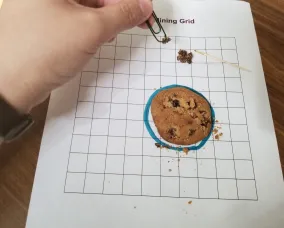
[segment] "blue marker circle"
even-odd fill
[[[189,87],[173,84],[175,85],[171,85],[163,87],[155,91],[150,97],[146,105],[143,116],[144,123],[146,127],[146,128],[150,135],[156,142],[157,143],[164,147],[167,147],[174,150],[179,151],[183,151],[184,147],[190,150],[198,150],[203,147],[210,137],[212,133],[214,128],[215,118],[215,113],[213,108],[207,98],[197,91]],[[212,123],[211,127],[210,132],[207,137],[202,140],[201,140],[199,144],[195,146],[181,147],[174,147],[163,142],[156,136],[151,127],[149,123],[149,119],[148,118],[151,105],[153,98],[160,92],[164,90],[172,88],[176,88],[177,87],[185,88],[197,94],[205,99],[208,103],[210,107],[211,113],[211,117]]]

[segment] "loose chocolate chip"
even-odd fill
[[[176,100],[176,99],[172,101],[173,108],[174,107],[180,107],[180,105],[179,100]]]

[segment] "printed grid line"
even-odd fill
[[[112,104],[112,97],[113,89],[118,88],[113,85],[115,74],[121,74],[119,73],[115,73],[116,51],[117,47],[123,47],[118,45],[116,38],[114,48],[115,48],[114,61],[112,76],[112,87],[105,87],[97,86],[97,81],[99,73],[99,63],[104,58],[100,58],[100,50],[99,53],[97,71],[82,71],[80,81],[75,115],[73,128],[73,132],[70,146],[65,183],[64,188],[64,192],[69,193],[73,191],[66,191],[67,174],[78,173],[82,174],[79,172],[73,172],[69,170],[69,162],[71,154],[87,154],[87,162],[85,165],[85,172],[82,172],[85,175],[84,180],[84,184],[82,194],[91,194],[85,191],[86,174],[103,174],[104,176],[103,184],[101,193],[90,193],[93,194],[98,194],[113,195],[108,193],[104,192],[106,175],[122,175],[122,189],[121,194],[114,194],[117,195],[129,195],[124,193],[124,176],[140,176],[141,180],[141,195],[146,196],[152,196],[143,193],[143,176],[158,176],[160,179],[160,197],[187,198],[181,196],[181,185],[180,178],[195,178],[198,182],[198,197],[194,197],[190,196],[189,198],[197,198],[201,199],[206,197],[200,197],[200,185],[199,180],[204,179],[217,180],[217,188],[219,187],[218,183],[218,179],[223,180],[235,180],[237,191],[238,191],[238,180],[249,180],[254,181],[256,193],[257,194],[256,184],[254,171],[253,167],[253,179],[243,179],[237,178],[236,173],[235,161],[251,161],[253,165],[252,154],[250,149],[251,159],[235,159],[233,147],[233,142],[248,142],[250,146],[249,137],[247,141],[240,141],[232,140],[230,128],[230,140],[219,140],[225,142],[230,142],[233,152],[233,159],[222,159],[216,158],[215,151],[215,141],[213,137],[212,141],[214,146],[214,155],[216,174],[216,178],[212,178],[200,177],[198,173],[198,160],[202,159],[206,160],[208,158],[198,158],[197,154],[195,154],[195,158],[185,158],[178,156],[178,176],[172,175],[170,176],[162,175],[162,157],[168,157],[163,155],[160,148],[160,175],[148,175],[143,173],[143,157],[157,157],[155,156],[144,155],[144,140],[150,137],[144,137],[144,125],[142,129],[142,137],[131,137],[126,135],[127,129],[127,121],[142,121],[140,120],[132,120],[127,118],[122,120],[126,120],[125,136],[110,136],[110,121],[108,123],[108,134],[103,136],[107,136],[107,143],[106,147],[104,171],[103,173],[95,173],[87,171],[88,157],[90,153],[90,143],[91,137],[95,137],[99,135],[93,135],[92,133],[93,121],[91,125],[89,137],[88,153],[80,153],[71,151],[74,135],[81,135],[74,132],[76,119],[83,118],[81,117],[77,117],[77,112],[79,100],[79,96],[81,87],[88,87],[90,86],[82,86],[81,83],[82,76],[84,72],[92,72],[97,74],[96,85],[90,87],[99,88],[111,88],[111,102],[100,102],[95,100],[96,96],[96,91],[95,93],[93,102],[87,101],[88,102],[93,103],[93,113],[95,103],[108,103]],[[141,175],[129,174],[124,172],[125,166],[125,160],[126,152],[125,154],[126,140],[128,138],[142,138],[142,155],[137,155],[142,158]],[[123,170],[123,174],[112,173],[106,172],[107,160],[107,155],[118,155],[116,154],[109,153],[108,148],[108,137],[125,137],[125,142],[124,149]],[[235,178],[218,178],[216,160],[233,160],[234,162]],[[167,177],[171,178],[175,177],[178,178],[178,196],[167,196],[162,193],[162,177]],[[195,159],[196,161],[197,177],[185,177],[180,174],[180,159]],[[150,90],[145,88],[145,78],[150,75],[146,74],[146,57],[147,49],[153,49],[145,46],[145,62],[144,77],[143,81],[144,85],[144,89],[130,88],[130,75],[142,75],[140,74],[134,74],[130,73],[130,65],[129,63],[128,84],[128,88],[123,88],[128,90],[126,103],[120,103],[127,105],[127,110],[126,115],[128,118],[128,105],[132,104],[129,102],[129,90],[143,90],[144,104],[133,104],[136,105],[145,105],[146,102],[145,97],[145,91]],[[244,104],[243,88],[241,92],[237,91],[226,91],[226,82],[225,78],[227,78],[224,69],[224,65],[222,62],[223,70],[223,77],[209,77],[208,72],[208,66],[207,69],[207,73],[206,77],[202,76],[192,76],[192,68],[191,66],[190,77],[192,81],[192,86],[194,89],[194,82],[193,78],[223,78],[225,85],[225,91],[227,103],[227,107],[219,107],[222,108],[241,108],[245,110],[245,103],[243,107],[228,107],[228,103],[227,92],[242,94],[243,102]],[[237,39],[233,38],[235,42],[235,48],[231,49],[222,49],[222,39],[225,37],[218,37],[220,40],[220,49],[207,49],[206,42],[207,38],[203,37],[205,41],[205,53],[209,50],[221,50],[221,55],[224,50],[237,51],[236,40]],[[162,77],[176,77],[176,85],[178,77],[185,77],[177,75],[177,62],[175,58],[175,76],[162,76],[162,69],[161,71],[162,64],[160,64],[160,75],[152,75],[154,76],[160,77],[160,86],[162,86]],[[228,110],[229,129],[231,125],[242,125],[247,126],[247,118],[246,120],[246,124],[231,124]],[[201,91],[204,92],[208,92],[210,101],[210,92],[224,92],[222,91],[214,91],[210,90],[210,85],[208,80],[209,91]],[[126,34],[130,36],[130,59],[131,59],[132,36],[133,35]],[[162,48],[160,44],[160,48],[152,48],[155,49],[160,49],[160,62],[162,59]],[[175,50],[177,53],[177,39],[175,39],[175,48],[168,50]],[[192,50],[191,42],[192,38],[186,37],[185,38],[189,39],[190,45],[190,50]],[[109,118],[105,118],[111,120],[115,118],[111,118],[111,104],[110,109]],[[241,78],[241,73],[239,69],[239,77],[228,77],[231,78]],[[255,199],[241,199],[242,200],[258,200],[258,195]],[[215,64],[213,63],[208,63],[208,60],[206,56],[206,62],[202,64]],[[95,118],[94,117],[85,119],[105,119],[103,118]],[[218,199],[225,199],[219,196],[219,188],[218,191]],[[151,36],[146,36],[146,45],[147,43],[147,39]],[[238,56],[236,64],[239,64]],[[91,153],[94,154],[105,154],[103,153]],[[127,154],[127,156],[135,156],[135,155],[131,155]],[[238,196],[237,199],[240,199],[239,195],[237,192]],[[201,64],[195,62],[192,64]],[[246,127],[248,136],[248,127]],[[228,199],[232,201],[236,199]],[[216,200],[216,197],[211,198]],[[174,158],[170,156],[167,158]],[[169,61],[164,63],[170,63]],[[131,62],[131,60],[126,61]],[[210,197],[206,199],[211,199]]]

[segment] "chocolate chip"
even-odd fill
[[[192,136],[195,132],[197,130],[194,129],[189,129],[189,134],[187,135]]]
[[[176,100],[176,99],[172,101],[173,108],[174,107],[180,107],[180,105],[179,100]]]
[[[170,128],[168,131],[169,134],[173,137],[177,136],[176,135],[176,129],[174,128]]]

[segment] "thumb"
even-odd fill
[[[115,36],[120,32],[134,27],[146,21],[150,16],[153,11],[152,3],[151,0],[122,0],[114,4],[112,4],[98,9],[100,13],[99,13],[101,21],[104,30],[102,34],[102,39],[109,39]]]

